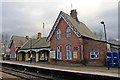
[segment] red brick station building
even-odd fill
[[[51,58],[51,62],[58,64],[62,64],[61,63],[65,64],[69,64],[80,63],[94,65],[103,65],[105,64],[106,54],[106,43],[97,39],[96,35],[92,33],[85,24],[78,20],[77,15],[77,14],[76,10],[71,10],[71,11],[70,15],[67,14],[61,11],[59,14],[57,19],[48,37],[48,39],[50,42],[51,50],[54,51],[55,51],[56,58]]]
[[[41,51],[43,52],[38,54],[40,55],[46,51],[47,49],[47,53],[46,53],[48,60],[48,62],[55,64],[79,64],[94,65],[103,65],[105,64],[106,56],[107,50],[106,52],[106,47],[107,47],[105,42],[104,41],[100,41],[96,36],[85,24],[78,20],[77,15],[77,14],[76,10],[71,10],[70,15],[67,14],[62,11],[61,10],[49,34],[46,40],[46,41],[43,42],[48,44],[42,47],[43,43],[41,38],[37,40],[39,41],[35,40],[39,43],[35,43],[37,44],[42,42],[42,45],[39,45],[35,46],[33,50],[34,50],[35,54],[35,59],[33,60],[40,61],[39,57],[36,56],[39,55],[35,53],[39,53],[36,51]],[[19,38],[20,44],[22,41],[24,42],[19,47],[18,49],[16,46],[17,50],[10,54],[14,55],[16,55],[12,57],[15,58],[20,58],[16,56],[20,54],[18,52],[22,51],[22,52],[24,51],[24,55],[21,54],[20,59],[15,59],[18,60],[27,60],[26,57],[23,57],[27,54],[25,52],[29,52],[29,47],[25,49],[24,50],[23,44],[26,43],[27,40],[25,39],[24,41],[22,39],[24,38]],[[22,46],[23,51],[19,49]],[[24,59],[22,59],[22,57],[26,58]],[[46,57],[43,57],[43,61],[44,59]],[[48,42],[49,43],[51,44],[49,46]],[[36,45],[34,44],[32,44],[32,45]],[[13,50],[11,51],[13,52]],[[11,44],[12,46],[12,43]],[[12,47],[11,48],[12,50]]]

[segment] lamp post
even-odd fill
[[[103,24],[103,27],[104,27],[105,41],[106,42],[106,51],[107,51],[107,35],[106,35],[106,27],[105,27],[105,24],[104,21],[101,21],[100,23]],[[108,71],[110,68],[109,60],[107,59],[107,64],[108,64],[107,66],[108,66]],[[108,58],[108,57],[107,57]]]
[[[103,23],[104,28],[105,40],[107,42],[106,30],[105,24],[102,20],[101,23],[102,25]]]

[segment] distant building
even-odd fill
[[[17,53],[18,51],[24,43],[28,41],[27,38],[27,37],[16,36],[12,36],[10,44],[10,59],[13,60],[17,60]]]
[[[48,37],[48,41],[50,41],[51,50],[54,52],[54,58],[51,58],[51,62],[53,63],[60,64],[69,64],[82,63],[88,65],[103,65],[105,64],[106,54],[106,43],[105,43],[102,41],[98,40],[96,36],[94,35],[92,31],[88,29],[88,28],[85,24],[78,20],[77,15],[77,14],[76,10],[71,10],[70,16],[62,11],[60,12],[56,21]],[[51,55],[53,54],[52,52]]]
[[[23,45],[21,47],[18,52],[18,56],[17,56],[19,61],[29,61],[31,57],[32,59],[32,61],[35,62],[50,62],[50,43],[51,42],[47,41],[47,37],[41,37],[41,33],[38,33],[38,35],[37,39],[35,39],[29,38],[27,42]]]

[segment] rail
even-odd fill
[[[92,73],[81,72],[77,71],[67,70],[60,69],[52,68],[43,67],[32,65],[19,64],[15,63],[6,63],[8,62],[4,63],[3,61],[2,65],[3,67],[7,67],[18,70],[28,72],[39,74],[47,76],[49,76],[50,79],[50,76],[52,80],[58,80],[56,79],[60,80],[58,79],[63,80],[79,80],[90,79],[94,80],[95,79],[100,79],[103,80],[101,79],[106,80],[119,80],[120,78],[120,77],[111,76],[99,74],[95,74],[94,72]]]
[[[46,80],[54,80],[52,79],[54,78],[50,77],[39,75],[36,73],[26,72],[28,71],[22,70],[24,71],[13,69],[14,68],[2,67],[2,72],[4,72],[4,73],[12,75],[18,77],[18,79],[27,80],[41,80],[39,79]]]

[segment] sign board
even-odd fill
[[[56,59],[56,55],[55,51],[50,51],[50,58],[52,59]]]
[[[42,52],[41,57],[44,57],[44,54]]]
[[[73,58],[78,58],[78,54],[77,51],[74,51],[73,54]]]
[[[44,60],[44,58],[42,57],[40,57],[40,60]]]

